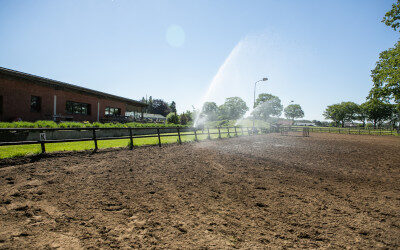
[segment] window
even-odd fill
[[[113,115],[117,116],[121,115],[121,110],[120,108],[106,107],[105,110],[105,115]]]
[[[41,110],[41,97],[37,96],[31,96],[31,105],[30,103],[31,111],[34,112],[40,112]]]
[[[72,101],[67,101],[66,104],[66,113],[69,114],[75,114],[90,115],[91,113],[91,106],[90,104],[74,102]]]
[[[0,96],[0,114],[4,113],[3,112],[3,96]]]

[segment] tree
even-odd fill
[[[299,104],[290,104],[292,105],[288,105],[284,110],[284,113],[286,117],[293,120],[293,122],[295,118],[303,118],[304,116],[304,112]]]
[[[269,94],[265,93],[261,93],[256,100],[255,109],[253,110],[252,115],[260,119],[267,120],[270,116],[274,116],[278,117],[281,115],[283,108],[281,101],[279,97]]]
[[[202,116],[207,118],[207,120],[212,121],[214,121],[218,119],[218,107],[216,103],[214,102],[205,102],[203,105],[201,115]]]
[[[376,64],[376,67],[372,71],[373,88],[371,90],[369,95],[369,99],[373,99],[382,98],[386,100],[393,99],[398,106],[400,102],[400,40],[395,45],[395,47],[387,50],[380,53],[379,60]]]
[[[393,111],[393,105],[389,104],[386,103],[378,99],[372,99],[368,101],[365,104],[366,111],[368,115],[368,120],[372,121],[374,125],[374,128],[376,128],[376,125],[385,120],[389,120],[392,115]]]
[[[352,102],[341,102],[341,103],[328,106],[323,114],[325,118],[333,120],[336,124],[338,127],[340,123],[342,127],[344,127],[345,122],[352,121],[356,119],[356,115],[359,109],[359,107],[356,103]]]
[[[168,123],[173,124],[178,124],[180,123],[179,116],[173,112],[169,113],[166,117],[167,124]]]
[[[171,112],[174,112],[176,115],[177,112],[176,105],[175,101],[172,101],[170,105]]]
[[[182,125],[187,125],[189,121],[189,117],[186,113],[182,113],[179,117],[180,123]]]
[[[382,21],[383,22],[388,26],[393,28],[396,31],[400,26],[400,0],[398,0],[397,3],[392,4],[392,9],[386,13]]]
[[[160,114],[164,116],[167,116],[171,111],[170,107],[169,107],[168,103],[167,103],[161,99],[154,99],[153,101],[152,99],[152,104],[151,109],[152,107],[152,113],[155,114]]]
[[[361,106],[360,104],[356,113],[356,120],[361,121],[363,123],[363,127],[365,127],[366,121],[368,117],[367,106],[366,108],[367,104],[366,103],[362,103]]]
[[[376,64],[376,66],[371,72],[373,82],[373,86],[368,97],[370,99],[382,99],[386,101],[393,99],[396,104],[397,102],[397,107],[400,111],[400,41],[398,41],[394,47],[380,53],[379,60]],[[391,27],[396,31],[400,26],[400,0],[396,1],[398,2],[392,5],[392,9],[386,13],[382,21],[387,25]]]
[[[399,121],[400,122],[400,110],[395,106],[397,105],[392,105],[392,113],[389,119],[390,121],[390,123],[393,129],[397,128],[396,127],[396,125]],[[399,126],[398,127],[397,125],[398,131],[400,127],[400,123]]]
[[[225,103],[219,107],[219,114],[221,119],[228,119],[232,120],[241,118],[246,112],[249,109],[244,101],[239,97],[229,97],[231,98],[226,98]]]
[[[153,101],[152,96],[149,96],[149,99],[147,103],[148,105],[146,112],[152,114],[154,112],[153,105]]]

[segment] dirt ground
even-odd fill
[[[50,157],[14,165],[4,161],[0,169],[0,248],[109,248],[116,247],[220,249],[233,248],[345,248],[400,248],[400,138],[356,135],[320,134],[314,133],[308,138],[272,134],[157,147],[146,147],[129,150],[112,150],[91,154],[87,152],[54,155]]]

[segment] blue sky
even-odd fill
[[[267,75],[269,81],[258,86],[257,92],[268,92],[279,96],[285,106],[292,100],[302,106],[308,119],[323,119],[322,113],[327,105],[343,101],[363,102],[371,86],[370,71],[374,66],[381,51],[393,46],[399,35],[379,21],[390,8],[393,0],[363,0],[267,1],[140,1],[128,0],[10,1],[0,0],[0,66],[54,79],[138,100],[145,95],[177,102],[178,111],[192,110],[192,105],[200,107],[202,100],[213,100],[220,104],[229,96],[241,96],[251,107],[253,95],[253,82]]]

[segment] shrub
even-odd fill
[[[180,117],[176,114],[172,112],[168,114],[166,118],[167,123],[172,124],[178,124],[180,123],[179,118]]]

